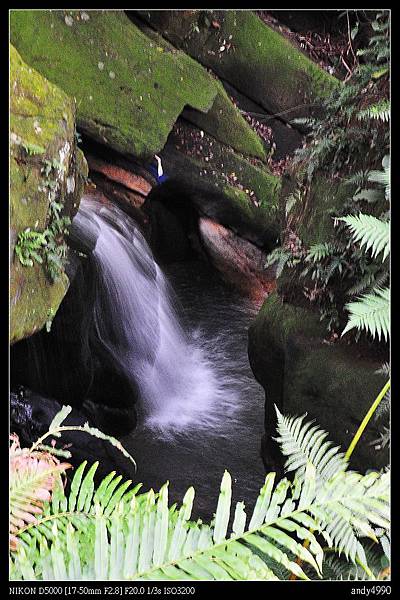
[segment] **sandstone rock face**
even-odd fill
[[[128,170],[102,160],[92,156],[88,155],[86,156],[89,168],[92,170],[102,174],[109,179],[142,196],[143,198],[142,203],[152,188],[151,184],[142,177]]]
[[[29,241],[23,242],[19,236],[28,230],[33,236],[38,235],[50,227],[56,232],[51,239],[55,247],[63,243],[63,231],[57,232],[57,226],[62,215],[73,216],[78,208],[83,179],[87,173],[86,163],[75,142],[75,112],[74,101],[58,88],[42,77],[37,71],[25,64],[16,50],[11,45],[10,82],[11,113],[10,136],[10,265],[11,274],[10,291],[11,317],[10,340],[13,343],[30,335],[44,326],[46,322],[52,319],[70,284],[61,266],[56,279],[50,278],[44,262],[40,265],[40,255],[46,257],[46,252],[54,252],[54,248],[49,247],[50,236],[46,245],[41,245],[41,250],[36,249],[39,259],[29,253],[36,250]],[[18,254],[19,249],[23,251],[28,264],[22,264]]]
[[[232,84],[240,91],[272,113],[281,112],[284,119],[290,120],[294,118],[308,116],[315,111],[314,101],[320,96],[326,95],[340,83],[307,57],[284,37],[263,23],[253,11],[239,10],[220,11],[216,10],[211,15],[204,11],[187,11],[183,14],[179,11],[139,11],[140,15],[160,31],[165,36],[201,63],[209,67],[221,78]]]
[[[206,251],[214,266],[226,280],[254,300],[261,303],[265,296],[275,288],[275,278],[270,268],[267,272],[264,268],[266,256],[260,249],[220,224],[207,218],[200,218],[199,225],[200,235]]]
[[[150,158],[162,148],[175,121],[186,105],[204,113],[211,109],[217,96],[219,100],[218,113],[222,119],[225,114],[230,128],[234,126],[241,148],[254,155],[264,157],[262,144],[216,81],[200,64],[162,39],[152,39],[140,31],[122,11],[41,11],[12,11],[11,20],[12,41],[26,61],[32,64],[47,78],[77,100],[78,126],[91,138],[120,152],[143,158]],[[229,135],[229,128],[225,128],[225,134]]]
[[[380,362],[360,358],[354,348],[339,344],[331,345],[324,340],[324,326],[320,323],[318,315],[307,310],[281,301],[276,293],[268,297],[249,331],[249,358],[252,369],[257,379],[264,387],[266,395],[265,432],[263,444],[264,461],[271,464],[271,457],[278,457],[272,438],[275,434],[276,418],[274,404],[286,414],[295,415],[307,413],[309,419],[315,419],[318,424],[329,432],[329,438],[341,446],[346,451],[363,418],[385,382],[385,376],[374,373],[380,366]],[[370,443],[378,437],[376,422],[371,421],[352,457],[351,466],[361,471],[367,467],[380,469],[388,463],[388,450],[377,452]]]

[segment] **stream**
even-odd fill
[[[215,512],[221,478],[226,468],[232,476],[233,502],[243,500],[250,512],[264,480],[265,472],[260,455],[260,443],[263,432],[264,408],[264,392],[252,375],[247,356],[247,329],[258,310],[251,303],[230,289],[203,262],[174,263],[164,270],[178,299],[176,310],[185,329],[189,333],[198,352],[198,372],[186,374],[191,391],[188,402],[196,420],[190,421],[186,415],[172,413],[166,421],[157,417],[140,423],[135,431],[122,441],[134,457],[138,465],[137,480],[144,483],[144,489],[159,489],[167,479],[170,483],[169,490],[172,501],[181,500],[187,488],[193,484],[196,491],[193,514],[209,520]],[[180,371],[182,367],[177,361],[176,370]]]
[[[231,473],[234,488],[233,499],[253,504],[263,483],[264,469],[259,453],[264,417],[263,391],[251,372],[247,354],[247,330],[256,313],[256,306],[225,285],[207,264],[199,261],[170,264],[164,270],[157,264],[147,243],[136,224],[116,206],[105,206],[91,199],[83,199],[74,225],[83,239],[96,235],[97,240],[92,259],[97,291],[93,309],[94,335],[101,350],[124,375],[139,398],[137,403],[138,423],[134,431],[121,440],[137,462],[136,480],[144,483],[144,489],[159,489],[167,479],[170,483],[170,496],[173,501],[180,501],[189,486],[194,486],[196,493],[194,512],[198,517],[210,519],[216,508],[220,482],[225,469]]]

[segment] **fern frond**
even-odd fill
[[[375,170],[370,172],[368,177],[369,181],[378,183],[382,184],[385,188],[385,196],[388,201],[390,198],[390,175],[391,171],[389,165],[385,166],[383,171],[379,171]]]
[[[311,464],[315,470],[317,482],[324,482],[330,478],[336,473],[344,472],[347,467],[347,463],[342,452],[330,442],[326,440],[328,433],[319,427],[313,424],[313,421],[303,424],[306,414],[299,417],[283,416],[275,405],[277,416],[277,430],[279,435],[276,439],[280,446],[282,454],[289,457],[284,466],[286,472],[296,471],[296,476],[300,481],[304,476],[306,466]]]
[[[306,262],[318,262],[329,256],[333,254],[335,250],[335,246],[332,243],[326,242],[324,243],[320,243],[312,245],[309,249],[307,255],[305,259]]]
[[[61,518],[35,536],[33,532],[39,525],[32,526],[23,546],[11,556],[13,578],[32,578],[32,574],[44,579],[86,579],[181,580],[208,579],[217,580],[254,579],[273,580],[284,568],[303,579],[308,578],[303,569],[295,562],[294,557],[300,557],[317,576],[321,576],[324,551],[315,534],[322,535],[329,546],[353,561],[366,562],[364,550],[358,539],[358,531],[376,540],[373,525],[387,529],[389,516],[389,474],[371,473],[365,476],[341,471],[317,484],[315,468],[309,463],[300,479],[295,478],[293,484],[285,478],[275,485],[275,473],[268,473],[247,527],[247,517],[242,502],[236,505],[233,531],[228,538],[228,524],[231,512],[231,476],[225,471],[213,527],[190,521],[194,492],[192,488],[187,492],[180,510],[168,511],[168,483],[156,495],[152,490],[140,496],[121,497],[109,516],[99,502],[88,503],[89,494],[75,504],[85,507],[86,516],[75,521],[70,519],[63,528]],[[66,498],[59,507],[70,508]],[[112,477],[102,490],[108,489]],[[309,542],[308,549],[303,544],[304,539]]]
[[[357,301],[346,304],[346,308],[350,314],[349,320],[345,328],[342,333],[342,336],[351,329],[355,328],[369,332],[373,338],[379,337],[379,342],[383,336],[386,342],[390,334],[390,288],[376,288],[372,293],[364,295]]]
[[[352,176],[346,179],[344,183],[347,185],[355,185],[361,188],[365,185],[368,180],[369,171],[365,171],[359,170]]]
[[[323,580],[368,580],[369,577],[360,565],[349,562],[340,557],[336,553],[328,552],[323,567]],[[373,573],[376,580],[381,579],[380,574],[383,570],[381,553],[377,552],[376,544],[371,545],[364,542],[363,545],[368,566]]]
[[[39,516],[43,511],[44,503],[50,499],[51,495],[57,484],[61,485],[61,476],[71,465],[62,463],[49,453],[39,452],[31,454],[20,450],[17,437],[13,436],[13,443],[10,449],[10,462],[9,517],[10,541],[11,547],[15,550],[17,543],[17,534],[19,529],[33,523],[37,523]]]
[[[276,264],[276,277],[278,278],[281,274],[286,264],[289,263],[292,256],[291,252],[280,247],[274,249],[271,253],[268,254],[267,259],[263,268],[267,268],[275,264]]]
[[[390,409],[391,395],[391,388],[389,388],[381,402],[377,408],[376,413],[376,419],[378,419],[385,415],[389,413]],[[388,444],[389,440],[390,430],[384,426],[384,431],[380,439],[371,442],[371,446],[376,443],[380,443],[383,448]],[[380,375],[384,375],[386,379],[390,378],[390,373],[391,371],[389,362],[384,362],[380,368],[375,371],[375,373]]]
[[[357,118],[360,120],[373,119],[380,120],[387,123],[390,119],[390,102],[387,100],[383,100],[375,104],[371,105],[364,109],[358,112]]]
[[[372,249],[372,257],[375,257],[382,252],[382,263],[386,258],[390,251],[390,223],[380,220],[373,216],[360,213],[357,215],[350,215],[336,219],[345,222],[351,231],[354,242],[360,242],[360,247],[365,246],[367,251]]]
[[[363,277],[347,290],[346,295],[353,296],[358,295],[364,292],[369,292],[375,287],[380,287],[384,286],[387,282],[389,278],[389,272],[378,272],[374,265],[370,265],[366,270],[365,274]]]

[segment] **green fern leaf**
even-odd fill
[[[308,252],[306,258],[305,257],[306,262],[312,262],[314,263],[319,262],[331,255],[332,255],[335,250],[334,245],[328,242],[324,242],[326,243],[321,243],[315,244],[310,247]]]
[[[384,166],[384,171],[371,171],[368,177],[369,181],[379,183],[385,187],[385,195],[387,200],[391,199],[390,198],[390,167],[388,163],[388,157],[385,157],[384,162],[383,160]]]
[[[330,546],[353,561],[361,553],[356,530],[371,531],[369,523],[376,523],[381,527],[388,527],[388,476],[375,473],[364,476],[353,473],[341,472],[317,485],[316,468],[305,469],[304,477],[293,485],[285,478],[273,488],[273,474],[268,474],[247,531],[242,526],[227,539],[225,535],[227,515],[230,511],[231,480],[228,474],[224,474],[214,527],[188,521],[194,492],[189,492],[175,519],[167,509],[167,485],[157,494],[151,491],[128,502],[121,500],[108,519],[99,504],[92,507],[83,520],[68,524],[64,532],[53,524],[51,537],[43,528],[40,551],[37,545],[26,546],[12,558],[13,572],[23,578],[39,572],[45,578],[67,579],[73,575],[85,579],[130,579],[141,580],[174,579],[180,580],[203,579],[231,580],[236,579],[276,579],[283,567],[303,579],[309,578],[292,557],[299,557],[320,576],[323,564],[323,549],[309,527],[326,538]],[[299,426],[298,437],[304,439],[309,431],[309,423],[305,433]],[[310,541],[308,549],[301,543],[305,540]]]
[[[383,122],[388,122],[390,119],[390,102],[387,100],[383,100],[375,104],[371,105],[364,109],[358,112],[357,118],[360,120],[373,119],[381,120]]]
[[[285,472],[296,471],[296,477],[300,482],[304,478],[307,465],[311,464],[315,469],[317,481],[319,485],[337,473],[345,472],[347,463],[342,452],[330,442],[325,440],[329,434],[311,422],[302,425],[306,415],[299,417],[283,416],[275,405],[277,416],[277,430],[279,435],[276,439],[280,446],[282,454],[289,457],[285,464]]]
[[[375,288],[372,293],[363,295],[360,300],[346,304],[346,308],[350,314],[349,320],[345,328],[342,333],[342,336],[351,329],[355,328],[369,332],[373,338],[378,337],[379,341],[383,337],[386,342],[390,335],[390,288]]]
[[[390,251],[390,223],[382,221],[373,216],[361,213],[357,216],[353,215],[337,218],[345,223],[350,228],[354,242],[360,242],[360,247],[366,246],[366,250],[372,250],[372,256],[375,257],[382,252],[382,262],[386,259]]]

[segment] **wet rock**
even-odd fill
[[[53,282],[46,270],[46,266],[33,257],[30,264],[23,265],[15,252],[19,235],[29,228],[31,232],[40,233],[50,226],[57,217],[53,208],[55,204],[62,207],[62,214],[72,218],[78,209],[83,180],[87,173],[86,163],[75,142],[75,103],[64,92],[42,77],[37,71],[25,64],[16,50],[10,46],[10,96],[11,100],[10,147],[10,230],[11,287],[10,291],[11,313],[11,344],[39,330],[54,316],[68,288],[69,282],[62,267],[58,277]],[[63,243],[62,233],[53,241],[57,246]]]
[[[143,203],[145,198],[151,190],[152,186],[147,180],[133,172],[90,155],[86,155],[87,162],[90,170],[100,173],[112,181],[121,185],[135,193],[135,197],[137,198],[136,205],[138,208]]]
[[[149,216],[151,236],[151,244],[154,252],[165,261],[182,260],[193,257],[193,251],[204,258],[204,250],[199,237],[199,217],[206,217],[230,229],[238,236],[264,250],[271,250],[276,242],[276,232],[269,212],[253,205],[246,194],[227,186],[221,189],[206,183],[192,173],[187,173],[178,177],[172,178],[160,185],[154,187],[143,206],[143,211]]]
[[[46,10],[13,11],[11,18],[11,39],[24,59],[72,97],[76,97],[78,124],[81,130],[95,140],[123,153],[147,158],[152,156],[163,147],[174,122],[185,106],[189,105],[201,111],[209,110],[218,92],[214,80],[205,69],[183,53],[170,48],[165,44],[156,44],[131,23],[123,11],[91,11],[89,21],[80,19],[80,11]],[[65,25],[65,15],[74,20],[71,26]]]
[[[51,398],[47,398],[21,386],[10,393],[10,432],[15,433],[19,436],[22,447],[30,447],[36,440],[47,432],[50,424],[54,417],[62,408],[62,404]],[[75,469],[86,459],[90,465],[96,461],[100,463],[96,473],[97,483],[109,473],[114,470],[128,478],[135,478],[134,465],[113,446],[108,442],[89,435],[83,432],[65,431],[61,437],[56,439],[56,447],[68,449],[72,453],[72,458],[68,460]],[[87,422],[94,427],[98,427],[106,419],[101,417],[100,410],[96,409],[98,416],[94,418],[92,414],[73,409],[64,422],[65,426],[82,426]],[[114,418],[109,409],[107,419]],[[44,442],[50,445],[51,437]]]
[[[209,137],[200,137],[200,130],[180,122],[170,136],[167,144],[160,154],[165,173],[176,181],[192,188],[208,188],[208,194],[213,200],[215,196],[229,196],[234,204],[240,205],[245,222],[249,221],[245,216],[245,212],[253,214],[252,221],[258,221],[259,225],[271,237],[271,247],[274,247],[278,233],[278,201],[281,182],[280,177],[274,176],[264,164],[246,158],[235,153],[228,147]],[[229,223],[221,223],[229,226]]]
[[[249,242],[241,238],[231,231],[210,219],[200,218],[199,225],[201,239],[214,267],[222,274],[223,278],[252,299],[261,303],[265,296],[275,288],[275,277],[272,269],[264,270],[266,255],[261,250]]]
[[[118,206],[132,218],[141,228],[145,234],[148,223],[148,219],[141,209],[145,199],[142,195],[131,191],[124,186],[95,171],[90,171],[90,175],[91,181],[95,184],[96,189],[91,191],[89,195],[95,199],[102,198],[102,202],[110,206],[114,204]]]
[[[213,11],[212,16],[205,11],[188,11],[183,15],[178,11],[138,11],[141,17],[201,63],[212,69],[217,75],[232,84],[240,91],[272,113],[281,112],[284,120],[308,116],[314,113],[316,108],[315,102],[318,96],[329,94],[339,82],[313,62],[283,36],[266,25],[261,20],[253,11]]]
[[[275,405],[286,414],[300,415],[306,412],[309,420],[315,419],[317,424],[329,432],[329,439],[338,444],[346,451],[362,420],[385,382],[384,376],[374,373],[381,365],[380,361],[360,357],[354,347],[338,344],[330,345],[324,339],[325,329],[317,315],[305,309],[283,302],[275,292],[266,299],[256,319],[249,330],[249,360],[256,378],[264,388],[266,393],[265,432],[262,449],[265,462],[271,461],[271,456],[278,457],[276,445],[272,438],[276,430]],[[377,422],[371,421],[351,459],[351,467],[361,471],[373,468],[381,469],[388,463],[388,450],[376,451],[370,443],[378,437]]]

